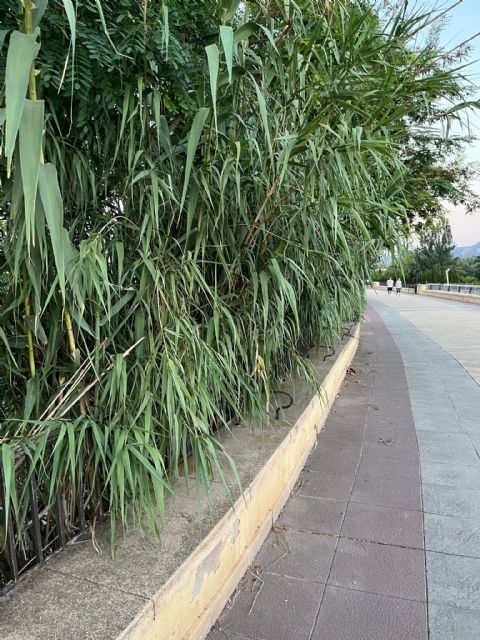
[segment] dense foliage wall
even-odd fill
[[[442,97],[460,101],[457,75],[438,66],[439,53],[430,46],[417,49],[415,37],[431,16],[397,14],[383,27],[372,5],[361,0],[240,1],[159,1],[39,0],[18,2],[0,1],[2,54],[0,76],[3,89],[0,228],[1,250],[0,408],[2,461],[8,499],[18,520],[26,516],[13,494],[12,451],[23,448],[51,496],[59,482],[73,486],[84,477],[91,505],[103,501],[114,518],[162,510],[163,494],[185,453],[193,451],[198,481],[206,483],[221,449],[211,430],[234,417],[264,416],[267,394],[280,381],[309,370],[298,344],[332,343],[345,321],[360,318],[369,266],[381,248],[393,245],[408,213],[408,171],[402,161],[401,146],[415,134],[412,103],[428,111]]]

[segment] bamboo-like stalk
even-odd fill
[[[26,288],[28,284],[28,274],[24,263],[22,266],[23,277],[25,289],[24,298],[25,320],[25,326],[27,337],[27,349],[29,366],[30,376],[33,380],[36,375],[35,355],[34,348],[33,335],[31,330],[27,323],[26,318],[31,315],[31,308],[28,293]]]
[[[64,307],[66,330],[67,328],[67,333],[71,356],[77,370],[79,367],[80,363],[77,356],[77,350],[73,328],[71,316],[66,306]],[[86,404],[85,395],[80,396],[80,410],[82,415],[86,415]]]
[[[71,317],[70,313],[65,305],[64,307],[65,321],[69,346],[72,359],[75,364],[76,368],[80,365],[76,356],[77,350]],[[33,31],[32,20],[32,0],[25,0],[25,31],[30,35]],[[34,65],[33,63],[29,75],[29,97],[32,101],[37,99],[36,84],[36,77]],[[30,369],[35,372],[35,365],[33,347],[33,338],[30,330],[27,327],[27,334],[29,353]],[[86,415],[86,405],[85,398],[83,395],[80,400],[80,409],[82,414]],[[27,315],[30,315],[30,304],[26,296],[25,304],[25,308],[28,309]],[[42,146],[40,162],[44,164],[43,150]],[[34,377],[35,373],[31,376]]]
[[[31,330],[26,321],[25,323],[27,338],[28,361],[29,363],[30,377],[33,379],[36,375],[36,370],[33,335]],[[22,270],[25,289],[24,300],[25,316],[31,316],[31,310],[27,287],[29,281],[27,269],[24,263]],[[27,34],[31,34],[33,29],[32,26],[32,7],[31,0],[25,0],[25,30]],[[36,100],[36,86],[34,65],[32,64],[29,76],[29,86],[28,90],[30,99]]]
[[[24,0],[25,16],[24,22],[25,32],[28,34],[32,34],[33,30],[33,17],[32,13],[33,9],[32,4],[32,0]],[[36,83],[34,63],[30,70],[29,79],[29,86],[28,90],[30,100],[37,100],[36,87]]]

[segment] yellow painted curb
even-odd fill
[[[270,531],[272,525],[288,498],[324,423],[357,348],[360,328],[358,325],[354,335],[344,347],[322,383],[322,400],[315,396],[282,442],[245,491],[244,497],[240,497],[202,542],[160,589],[151,601],[119,636],[117,640],[203,640],[212,626]]]

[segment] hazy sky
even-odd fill
[[[448,50],[459,44],[480,31],[480,0],[463,0],[463,2],[454,8],[450,13],[441,36],[441,41]],[[480,241],[480,213],[468,215],[459,207],[449,211],[449,217],[452,228],[454,242],[459,246],[470,245]],[[480,83],[480,37],[471,42],[472,49],[471,58],[472,64],[464,72],[478,87]],[[466,149],[466,157],[468,162],[480,162],[480,139]],[[470,129],[473,135],[480,137],[480,114],[478,111],[470,115],[469,120]],[[435,2],[430,0],[426,5],[444,8],[454,4],[454,0]],[[475,182],[476,191],[480,194],[480,179]],[[480,99],[480,90],[477,90],[476,99]]]
[[[466,214],[464,207],[446,207],[451,226],[454,243],[458,246],[469,246],[480,242],[480,213]],[[480,193],[480,183],[476,182],[476,192]]]

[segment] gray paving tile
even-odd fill
[[[451,487],[436,485],[422,484],[423,504],[425,512],[442,515],[446,515],[475,518],[480,518],[480,490],[474,489],[467,489],[456,487]]]
[[[352,421],[348,414],[350,414],[352,410],[347,410],[340,415],[330,416],[329,418],[318,434],[318,439],[334,440],[338,440],[342,439],[346,442],[355,443],[361,442],[364,428],[365,418]]]
[[[457,412],[459,416],[462,421],[478,420],[478,417],[480,413],[480,402],[476,402],[473,404],[466,405],[465,403],[460,402],[455,407]]]
[[[408,427],[409,429],[412,423],[411,410],[411,406],[407,396],[405,402],[400,403],[396,402],[390,406],[377,397],[376,399],[375,396],[369,406],[370,407],[369,416],[369,421],[371,420],[373,424],[378,424],[379,421],[396,426],[402,429]]]
[[[461,423],[466,432],[471,436],[476,435],[480,435],[480,420],[478,415],[467,418],[465,417],[462,418]]]
[[[469,449],[455,447],[446,443],[443,445],[438,444],[425,446],[420,445],[420,457],[421,461],[445,462],[451,464],[461,464],[471,466],[476,466],[480,469],[480,460],[473,447]]]
[[[480,412],[480,393],[479,386],[472,379],[469,374],[464,372],[463,378],[453,387],[447,386],[449,395],[458,405],[458,410],[463,410],[467,412],[477,413]],[[474,358],[477,358],[476,353]]]
[[[440,463],[423,461],[421,467],[422,482],[430,484],[436,484],[460,488],[471,489],[480,489],[480,468],[462,465],[454,465],[446,463]]]
[[[426,619],[426,607],[424,603],[404,600],[335,587],[327,586],[317,622],[311,640],[427,640]]]
[[[342,538],[338,543],[328,583],[332,585],[383,595],[392,596],[413,600],[425,601],[426,595],[425,572],[425,559],[423,550],[411,549]]]
[[[426,551],[427,564],[428,598],[431,603],[448,605],[480,611],[480,559]]]
[[[336,537],[307,533],[290,529],[285,530],[275,527],[268,537],[254,561],[255,566],[257,570],[264,570],[277,574],[325,583],[327,579],[335,549]]]
[[[472,430],[472,428],[468,426],[466,426],[466,430],[469,438],[472,444],[472,445],[477,452],[477,453],[480,452],[480,426],[478,430]]]
[[[354,475],[340,475],[321,470],[316,472],[305,469],[302,473],[297,484],[296,490],[299,495],[329,499],[340,500],[348,500],[354,479]]]
[[[267,573],[261,575],[261,581],[254,592],[247,590],[239,593],[235,600],[235,606],[220,619],[220,626],[230,631],[265,640],[308,640],[310,632],[314,624],[324,589],[323,585]]]
[[[461,374],[451,374],[449,379],[446,380],[448,393],[451,398],[459,401],[460,402],[470,402],[474,395],[478,394],[478,385],[462,367]]]
[[[418,511],[389,508],[356,503],[352,502],[348,505],[340,536],[350,538],[420,549],[423,548],[423,524],[422,513]]]
[[[317,445],[310,457],[311,460],[318,459],[322,459],[326,457],[335,456],[350,457],[355,459],[359,458],[361,451],[361,441],[352,442],[351,440],[343,438],[339,438],[332,436],[320,432],[317,441]]]
[[[277,521],[277,525],[309,532],[335,535],[339,533],[342,519],[346,506],[346,502],[342,501],[329,500],[300,496],[296,496],[289,499],[286,506]]]
[[[420,480],[420,474],[419,465],[417,460],[401,460],[385,457],[380,458],[372,455],[362,455],[358,469],[358,475],[367,478],[380,478],[384,479],[418,481]]]
[[[416,428],[423,431],[433,431],[436,433],[464,433],[464,429],[459,419],[453,414],[451,416],[439,414],[436,411],[436,415],[426,416],[414,410],[414,417]]]
[[[350,424],[347,419],[343,418],[338,420],[338,424],[334,423],[328,423],[322,428],[321,433],[325,433],[327,435],[333,435],[337,438],[341,438],[349,440],[353,442],[362,442],[365,423],[365,419],[357,425]]]
[[[351,501],[361,503],[402,509],[421,510],[422,506],[421,490],[421,486],[419,482],[412,482],[405,480],[397,480],[373,478],[364,478],[357,476],[354,483],[351,497]]]
[[[412,441],[410,444],[403,444],[401,437],[386,438],[384,437],[375,437],[366,442],[363,451],[364,455],[368,457],[381,458],[390,458],[415,462],[418,466],[418,447],[416,441]]]
[[[345,380],[345,386],[346,384],[345,392],[340,395],[336,404],[336,411],[339,412],[346,409],[350,410],[355,409],[355,412],[359,412],[364,411],[366,414],[367,402],[366,395],[361,387],[353,384],[351,379],[348,376]],[[358,383],[358,380],[353,381]]]
[[[398,424],[401,417],[401,425],[405,424],[410,425],[412,421],[411,406],[408,394],[403,398],[399,398],[394,401],[392,399],[392,389],[402,389],[405,383],[403,380],[396,383],[392,380],[392,387],[388,389],[382,389],[382,396],[375,392],[369,404],[369,412],[368,416],[374,423],[380,420],[392,424]]]
[[[353,475],[356,470],[360,456],[358,455],[344,455],[336,453],[327,454],[327,453],[320,454],[314,456],[312,455],[307,462],[307,468],[316,472],[327,472],[345,475]]]
[[[413,409],[413,414],[416,425],[417,423],[417,419],[426,421],[434,421],[440,424],[444,422],[458,422],[458,418],[457,414],[449,402],[447,401],[440,405],[433,402],[430,402],[428,396],[429,390],[424,388],[425,397],[424,398],[424,402],[420,404],[414,404]]]
[[[341,396],[339,397],[333,406],[327,420],[327,425],[338,424],[341,422],[345,422],[353,428],[361,428],[364,424],[368,410],[367,406],[358,408],[354,413],[351,409],[341,405],[340,400]]]
[[[369,406],[368,421],[368,426],[373,428],[385,425],[397,430],[398,429],[403,430],[411,427],[412,418],[403,416],[399,411],[388,412],[380,409],[375,399],[372,400]]]
[[[425,546],[427,550],[446,553],[462,555],[480,558],[480,519],[475,519],[440,515],[425,513],[424,518],[425,540]]]
[[[370,444],[373,442],[379,442],[380,439],[393,441],[398,440],[398,446],[404,446],[413,449],[418,449],[417,441],[414,429],[409,427],[408,429],[404,427],[402,428],[385,424],[373,424],[370,422],[367,427],[365,440],[366,444]]]
[[[381,384],[374,384],[372,391],[372,395],[373,399],[381,403],[387,412],[394,413],[397,406],[404,405],[408,400],[408,395],[405,391],[405,384],[406,380],[401,362],[397,354],[393,354],[393,358],[384,360],[381,357],[377,359],[375,369],[377,376],[377,381],[380,376],[385,379],[380,379]],[[393,394],[392,389],[397,389],[399,393]]]
[[[463,433],[440,433],[433,431],[425,431],[418,428],[417,433],[418,442],[420,447],[428,447],[434,445],[449,445],[458,448],[472,449],[472,443],[469,437]]]
[[[370,422],[367,427],[365,441],[366,444],[380,444],[386,447],[401,447],[413,449],[418,453],[418,447],[415,429],[411,426],[403,428],[392,427],[383,423],[380,425],[373,425]],[[388,433],[389,446],[379,440],[385,438]]]
[[[409,390],[410,400],[428,406],[449,406],[449,399],[446,395],[442,384],[435,374],[430,370],[429,374],[422,373],[421,375],[410,375],[409,372],[406,376],[408,383],[414,382]],[[410,369],[407,365],[407,371]]]
[[[314,455],[323,441],[332,443],[332,445],[342,448],[346,446],[351,448],[355,454],[361,448],[363,439],[363,429],[351,428],[342,430],[342,427],[348,426],[343,422],[337,426],[336,426],[334,431],[328,433],[322,429],[318,437],[316,448],[312,455]],[[351,437],[354,435],[358,437]]]
[[[430,417],[434,417],[438,419],[443,416],[447,417],[451,420],[458,420],[458,417],[449,398],[445,395],[445,391],[442,387],[443,393],[442,397],[436,397],[431,394],[429,389],[420,384],[415,383],[415,386],[422,387],[422,392],[421,396],[411,395],[411,403],[413,415],[427,418]],[[412,393],[412,387],[410,387],[410,393]]]
[[[473,611],[438,605],[431,604],[429,607],[429,616],[430,640],[478,640],[480,632],[480,612]]]
[[[379,381],[382,383],[374,385],[373,394],[373,403],[377,404],[381,410],[388,414],[394,414],[399,412],[399,408],[409,410],[410,406],[409,394],[405,388],[406,379],[402,370],[398,368],[403,366],[398,359],[393,359],[385,365],[385,372],[388,377],[388,381]],[[380,375],[383,368],[381,364],[376,367]],[[392,393],[393,389],[396,392]]]
[[[351,395],[345,391],[338,396],[330,414],[328,419],[335,419],[335,416],[341,416],[347,418],[349,422],[358,423],[366,416],[368,409],[368,395],[364,394],[359,394],[352,396],[354,399],[353,402],[349,399]],[[360,389],[349,384],[348,390],[352,389],[352,393]],[[352,404],[355,404],[355,412],[351,411]]]
[[[209,633],[206,638],[206,640],[256,640],[242,634],[238,634],[233,632],[228,629],[224,629],[218,624],[216,624]]]

